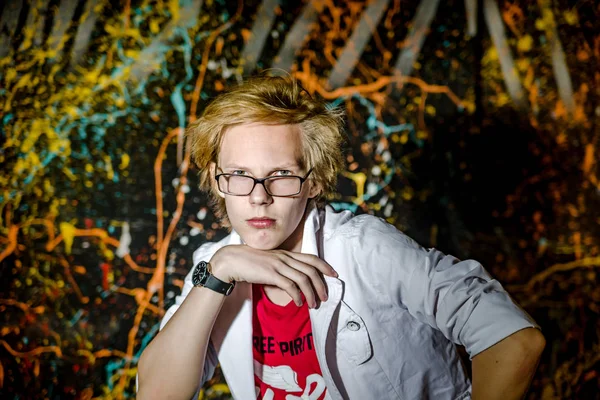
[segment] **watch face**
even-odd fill
[[[201,261],[195,268],[192,277],[192,282],[194,286],[204,285],[210,274],[209,275],[208,269],[208,265],[205,261]]]

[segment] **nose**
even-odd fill
[[[265,188],[263,184],[257,183],[252,191],[249,196],[251,204],[255,204],[259,205],[264,204],[270,204],[272,201],[272,197],[267,193]]]

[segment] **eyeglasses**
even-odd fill
[[[312,171],[311,168],[304,177],[296,176],[271,176],[258,179],[250,176],[224,173],[216,175],[215,176],[219,190],[226,194],[237,196],[247,196],[253,191],[256,184],[261,184],[270,196],[281,197],[287,197],[296,195],[300,193],[303,184]]]

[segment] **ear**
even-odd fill
[[[309,183],[309,188],[310,186],[309,193],[309,198],[311,198],[311,199],[319,195],[322,191],[321,185],[317,184],[314,180],[310,179],[307,183]]]
[[[216,169],[216,165],[214,162],[210,162],[209,167],[211,179],[211,186],[213,191],[221,197],[224,198],[225,196],[218,188],[217,182],[215,178]]]

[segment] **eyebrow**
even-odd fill
[[[269,170],[269,172],[271,172],[284,169],[299,169],[299,165],[295,163],[293,164],[284,164],[274,167]],[[231,164],[226,166],[218,167],[224,170],[227,169],[233,169],[247,170],[251,169],[244,166],[236,164]]]

